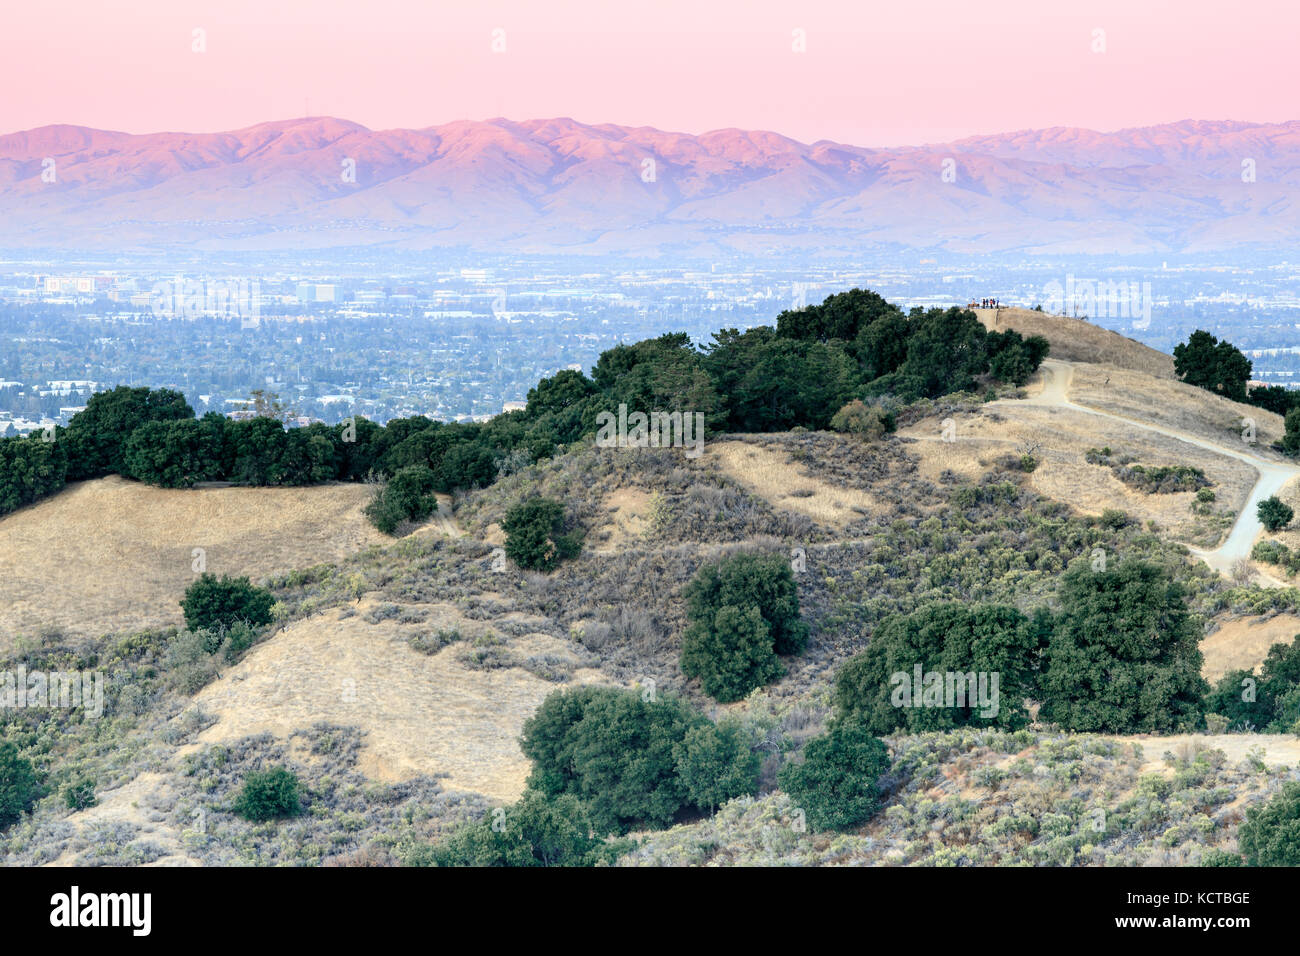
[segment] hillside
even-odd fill
[[[442,503],[446,513],[397,540],[379,535],[360,518],[366,485],[164,491],[113,478],[83,483],[0,519],[0,573],[19,588],[3,620],[30,665],[93,661],[109,673],[110,705],[98,726],[64,723],[46,756],[62,782],[80,773],[95,778],[98,805],[73,812],[52,796],[6,834],[6,863],[420,863],[429,844],[523,794],[530,767],[518,741],[525,722],[553,690],[599,684],[681,697],[710,717],[737,720],[761,756],[759,794],[730,801],[715,815],[640,835],[622,864],[1197,864],[1211,848],[1233,850],[1244,811],[1296,775],[1297,740],[1286,734],[1069,734],[1037,723],[1017,732],[971,729],[888,736],[893,762],[880,815],[842,835],[799,832],[777,771],[827,728],[836,673],[872,642],[881,621],[937,601],[1009,604],[1025,612],[1056,606],[1062,571],[1103,553],[1114,562],[1147,561],[1176,579],[1201,626],[1205,676],[1258,667],[1272,645],[1300,633],[1300,594],[1256,564],[1251,582],[1227,574],[1261,532],[1251,503],[1264,478],[1296,468],[1263,447],[1243,445],[1230,420],[1245,408],[1152,371],[1142,346],[1068,319],[1019,330],[1076,336],[1074,361],[1052,356],[1024,388],[1001,387],[994,401],[962,394],[917,401],[900,411],[898,431],[874,441],[823,430],[721,435],[697,458],[674,449],[597,447],[590,439]],[[741,552],[775,553],[790,561],[809,643],[778,678],[735,703],[719,704],[681,672],[685,585],[706,562]],[[254,576],[275,593],[277,619],[246,653],[224,656],[174,628],[194,545],[207,548],[208,569]],[[586,534],[581,554],[546,575],[495,560],[512,506],[541,496],[558,499]],[[247,772],[283,762],[299,775],[311,812],[272,826],[247,823],[227,810]],[[1134,484],[1132,468],[1194,468],[1214,499]],[[1258,410],[1261,444],[1281,426]],[[1088,822],[1098,809],[1115,824],[1096,832]]]
[[[290,569],[339,560],[363,548],[386,541],[360,514],[371,493],[365,486],[340,484],[306,488],[166,490],[112,476],[72,485],[59,494],[0,519],[0,579],[4,579],[6,599],[0,607],[0,650],[8,650],[18,635],[81,639],[182,623],[179,597],[197,574],[195,548],[202,551],[203,568],[215,574],[249,575],[259,578]],[[52,599],[51,581],[58,581],[57,599]]]

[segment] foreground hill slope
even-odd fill
[[[1300,632],[1300,593],[1254,568],[1255,582],[1235,582],[1200,557],[1259,534],[1249,504],[1265,464],[1286,466],[1262,446],[1244,450],[1230,420],[1246,408],[1146,371],[1105,364],[1051,360],[1023,390],[1005,389],[996,401],[961,395],[917,403],[901,413],[898,432],[873,443],[826,431],[727,435],[709,441],[698,459],[675,450],[600,448],[587,441],[454,500],[454,525],[443,516],[394,541],[362,525],[363,486],[162,492],[116,479],[85,483],[0,520],[11,579],[27,594],[6,625],[27,637],[32,662],[90,661],[109,672],[109,706],[93,735],[70,725],[52,738],[51,764],[95,779],[99,805],[73,812],[53,797],[5,835],[8,862],[201,863],[402,862],[453,827],[521,794],[529,768],[517,741],[524,722],[551,690],[595,683],[681,695],[713,717],[733,716],[761,741],[761,793],[726,805],[717,817],[649,835],[625,863],[1088,864],[1197,863],[1209,848],[1231,848],[1245,807],[1275,791],[1300,760],[1294,736],[1242,734],[1112,738],[1033,728],[1013,734],[972,730],[890,738],[895,764],[882,815],[842,836],[801,833],[789,798],[776,786],[777,767],[826,727],[835,672],[868,645],[880,620],[936,600],[1051,606],[1062,569],[1099,551],[1118,561],[1140,559],[1168,569],[1186,589],[1189,607],[1206,622],[1204,675],[1258,666],[1271,644]],[[781,678],[737,703],[719,706],[680,673],[684,586],[704,562],[741,549],[789,554],[810,642]],[[280,602],[275,626],[237,661],[207,655],[166,625],[190,571],[190,539],[202,528],[223,530],[208,546],[208,568],[263,579]],[[528,573],[496,560],[507,510],[537,495],[559,499],[586,534],[582,553],[550,574]],[[301,776],[311,813],[270,826],[245,823],[227,810],[245,773],[283,762]],[[32,630],[37,584],[82,555],[136,555],[112,574],[113,595],[45,589],[46,621],[84,622],[84,645]],[[1130,465],[1196,468],[1215,499],[1206,506],[1191,490],[1155,492],[1122,479]],[[1281,434],[1280,422],[1256,410],[1261,444]],[[145,575],[156,555],[176,554],[177,570]],[[37,527],[59,529],[42,559]],[[93,630],[95,612],[113,622]]]

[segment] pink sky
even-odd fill
[[[57,4],[8,4],[0,31],[0,132],[61,122],[128,131],[216,131],[309,114],[340,116],[374,128],[429,126],[457,119],[572,117],[581,121],[653,126],[695,133],[726,126],[771,129],[805,141],[831,139],[867,146],[941,141],[977,133],[1060,125],[1108,130],[1192,118],[1279,121],[1295,118],[1300,7],[1291,0],[1225,4],[1220,0],[1017,0],[1013,2],[765,0],[472,0],[128,0],[70,0]],[[207,53],[191,52],[192,30],[206,30]],[[807,53],[792,52],[792,30],[806,30]],[[1091,52],[1093,28],[1105,30],[1106,53]],[[490,50],[495,28],[505,30],[505,53]]]

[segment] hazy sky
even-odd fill
[[[976,133],[1058,125],[1111,129],[1191,118],[1275,121],[1298,118],[1300,6],[1291,0],[1229,4],[1218,0],[969,0],[843,0],[460,0],[66,0],[60,4],[8,3],[0,28],[0,132],[64,122],[127,131],[214,131],[304,115],[335,115],[375,128],[428,126],[457,119],[572,117],[581,121],[653,126],[695,133],[725,127],[772,129],[805,141],[830,139],[862,145],[934,142]],[[195,28],[205,32],[206,52],[193,52]],[[1104,30],[1104,52],[1093,52],[1095,30]],[[794,52],[802,30],[807,52]]]

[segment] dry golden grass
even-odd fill
[[[1215,632],[1202,640],[1200,646],[1204,659],[1202,674],[1207,680],[1216,681],[1231,670],[1256,670],[1274,644],[1281,643],[1289,645],[1300,632],[1300,616],[1281,614],[1270,618],[1257,617],[1223,621]]]
[[[359,727],[364,733],[358,769],[371,778],[390,782],[443,772],[447,789],[473,791],[504,802],[519,797],[530,768],[517,743],[524,722],[557,685],[516,667],[480,670],[464,666],[459,657],[466,644],[456,642],[429,656],[410,648],[408,638],[418,630],[456,628],[469,638],[489,630],[481,623],[464,621],[450,605],[421,605],[429,618],[416,625],[387,620],[371,624],[364,616],[377,602],[366,600],[347,618],[337,609],[295,623],[260,646],[194,697],[194,706],[219,719],[199,736],[197,747],[266,732],[282,739],[319,721]],[[547,653],[575,661],[570,645],[544,634],[501,638],[515,657]],[[600,680],[598,672],[577,668],[572,683]]]
[[[1139,370],[1150,375],[1166,378],[1174,378],[1173,357],[1124,336],[1084,320],[1013,308],[975,309],[975,313],[987,328],[994,331],[1015,330],[1025,336],[1042,335],[1051,345],[1051,357],[1067,361],[1102,363],[1118,368]]]
[[[802,473],[801,466],[788,460],[783,452],[737,440],[711,443],[706,451],[710,461],[749,492],[765,500],[775,509],[801,513],[826,526],[842,527],[861,517],[863,513],[880,508],[879,504],[867,493],[858,489],[835,485]]]
[[[1109,446],[1115,455],[1128,454],[1138,463],[1151,466],[1187,464],[1189,446],[1170,437],[1072,409],[1037,406],[1008,401],[981,407],[975,414],[954,418],[956,442],[938,441],[941,423],[932,417],[899,432],[901,436],[918,439],[908,448],[918,459],[918,470],[930,480],[940,480],[947,470],[970,482],[992,469],[999,458],[1036,448],[1034,455],[1039,464],[1028,476],[1028,484],[1039,494],[1067,504],[1081,513],[1096,515],[1115,507],[1144,523],[1152,519],[1174,537],[1192,538],[1199,528],[1190,508],[1195,493],[1147,494],[1120,481],[1108,466],[1088,464],[1084,455],[1089,448]],[[1258,477],[1246,463],[1194,447],[1195,465],[1203,470],[1216,491],[1216,509],[1238,512]]]
[[[644,535],[649,525],[648,517],[650,513],[653,495],[643,489],[626,487],[617,489],[606,496],[601,504],[609,513],[609,521],[596,529],[598,534],[605,536],[599,551],[607,552],[636,541]]]
[[[1262,409],[1230,401],[1200,388],[1138,371],[1091,364],[1073,366],[1068,398],[1077,404],[1166,428],[1179,430],[1265,458],[1282,460],[1275,454],[1266,447],[1283,436],[1284,426],[1282,417]],[[1248,418],[1255,422],[1256,445],[1248,445],[1242,440],[1243,420]]]
[[[1137,744],[1142,747],[1143,763],[1139,772],[1170,775],[1175,771],[1164,758],[1164,754],[1171,753],[1183,759],[1194,758],[1197,753],[1212,750],[1222,750],[1230,764],[1239,764],[1250,756],[1249,752],[1259,747],[1262,762],[1269,767],[1294,767],[1300,760],[1300,738],[1290,735],[1243,733],[1244,734],[1151,736],[1137,735],[1110,738],[1126,746]]]
[[[86,636],[181,623],[179,598],[195,576],[193,548],[205,549],[206,570],[217,574],[248,575],[255,579],[279,572],[338,560],[369,545],[389,541],[367,522],[361,511],[372,493],[365,485],[338,484],[301,488],[160,489],[114,477],[73,484],[53,497],[0,519],[0,580],[4,581],[5,599],[0,605],[0,647],[7,646],[18,634],[32,636],[50,627],[72,636]],[[441,533],[431,524],[419,533]]]

